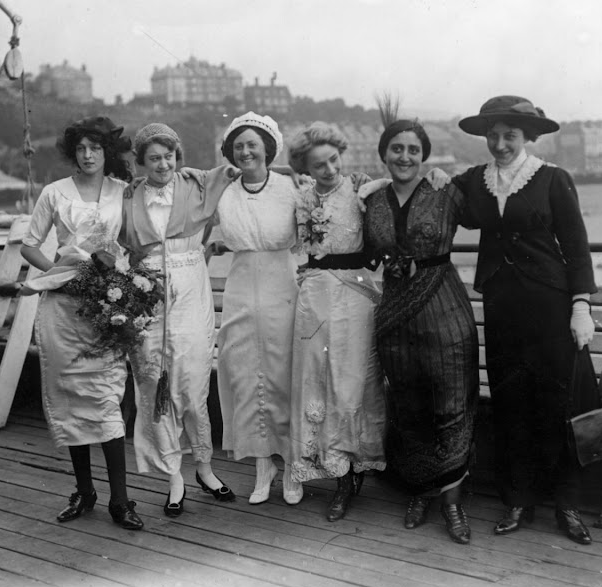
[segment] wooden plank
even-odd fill
[[[18,297],[17,309],[10,334],[0,365],[0,428],[5,427],[28,348],[30,344],[39,297],[38,295]],[[40,250],[49,258],[54,258],[57,246],[56,233],[53,228]],[[42,273],[38,268],[30,267],[26,279],[30,279]]]
[[[10,571],[19,576],[40,581],[47,585],[52,585],[60,587],[80,585],[88,587],[115,587],[115,583],[96,577],[92,578],[87,572],[68,568],[59,562],[49,561],[37,556],[35,550],[20,552],[16,549],[13,540],[20,545],[21,541],[18,535],[10,534],[7,539],[4,532],[0,529],[0,543],[8,542],[7,546],[0,546],[0,552],[7,553],[6,557],[0,558],[0,568]]]
[[[4,248],[0,257],[0,283],[16,281],[18,279],[23,260],[20,252],[22,239],[29,227],[30,220],[31,216],[21,215],[15,220],[10,229],[7,243]],[[12,298],[0,298],[0,326],[4,324]]]

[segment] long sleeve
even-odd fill
[[[566,264],[569,288],[571,294],[587,292],[595,293],[597,289],[594,279],[592,263],[588,239],[578,200],[577,190],[571,177],[567,172],[559,168],[555,168],[550,186],[550,203],[553,219],[553,228]]]

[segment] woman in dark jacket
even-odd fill
[[[589,294],[596,292],[587,236],[574,183],[567,172],[526,153],[525,144],[543,134],[557,131],[559,126],[528,100],[515,96],[500,96],[488,100],[477,115],[460,120],[460,127],[469,134],[486,137],[488,149],[495,159],[489,163],[471,168],[452,181],[467,197],[466,223],[481,229],[475,289],[483,293],[487,370],[493,402],[497,485],[507,510],[495,528],[495,534],[506,534],[517,530],[524,521],[532,518],[534,505],[551,487],[555,491],[557,524],[571,540],[583,544],[592,542],[576,508],[579,488],[579,467],[567,447],[566,420],[571,411],[570,378],[576,351],[592,340],[594,327],[589,310]]]

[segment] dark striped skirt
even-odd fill
[[[378,345],[379,356],[388,381],[388,427],[386,453],[388,469],[409,492],[415,495],[434,493],[459,482],[467,473],[479,392],[478,373],[478,342],[473,313],[465,288],[454,269],[450,268],[437,291],[420,311],[406,322],[397,324],[379,336]]]

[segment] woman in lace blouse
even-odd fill
[[[309,256],[309,262],[301,278],[301,286],[296,306],[293,351],[291,414],[291,457],[293,480],[301,482],[322,478],[336,478],[338,487],[327,513],[327,520],[334,521],[344,516],[352,495],[359,492],[364,470],[384,470],[385,464],[383,444],[385,421],[383,380],[377,355],[374,331],[374,311],[380,295],[371,276],[363,250],[362,218],[351,178],[343,176],[341,155],[347,149],[347,141],[337,128],[318,122],[301,131],[289,145],[289,163],[296,173],[310,174],[315,183],[302,191],[297,205],[296,216],[302,247]]]
[[[560,126],[524,97],[498,96],[486,101],[478,114],[461,120],[460,127],[469,134],[485,137],[493,161],[469,169],[452,180],[467,197],[467,223],[481,229],[475,289],[483,293],[487,370],[493,403],[497,486],[508,511],[494,528],[497,535],[515,531],[533,515],[533,505],[553,488],[558,525],[570,539],[582,544],[590,544],[591,538],[576,508],[579,497],[579,467],[567,446],[566,418],[570,415],[569,383],[576,350],[592,340],[594,327],[589,311],[589,294],[596,292],[588,241],[573,181],[567,172],[526,153],[525,145],[540,135],[557,131]]]

